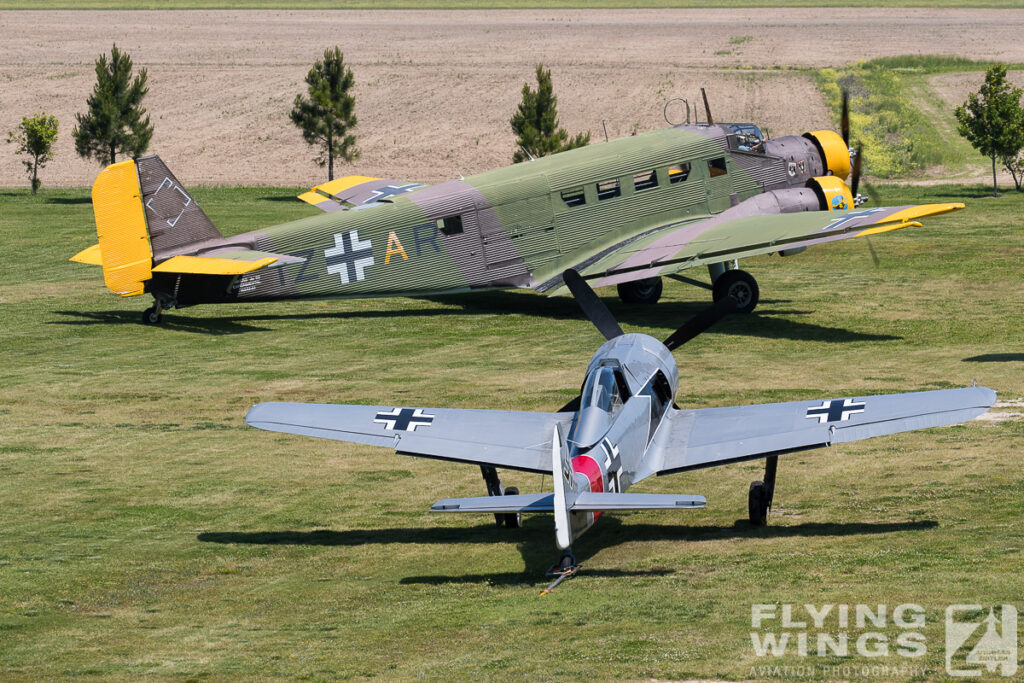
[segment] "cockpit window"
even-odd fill
[[[596,407],[613,414],[621,408],[622,402],[613,368],[609,367],[600,367],[589,376],[583,390],[581,408]]]
[[[764,153],[764,137],[758,126],[751,124],[726,124],[726,127],[730,130],[732,134],[728,136],[731,148],[747,152]]]

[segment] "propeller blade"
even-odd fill
[[[622,329],[608,308],[589,285],[575,269],[569,269],[563,272],[563,281],[586,316],[608,341],[624,334]]]
[[[862,162],[862,150],[859,145],[856,149],[853,165],[851,183],[851,192],[855,199],[858,193],[858,189],[861,172]]]
[[[844,89],[842,92],[841,109],[841,134],[845,144],[849,147],[850,134],[849,117],[849,95],[848,91]]]
[[[696,315],[685,323],[662,342],[670,350],[677,348],[705,331],[724,317],[735,311],[738,305],[737,298],[730,296],[726,296]]]

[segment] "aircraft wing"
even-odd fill
[[[542,473],[551,473],[550,436],[556,424],[569,425],[574,413],[542,413],[490,410],[426,408],[273,402],[255,405],[246,416],[246,423],[260,429],[391,448],[400,454],[479,464]]]
[[[891,207],[862,208],[844,211],[816,211],[751,215],[749,207],[731,209],[706,219],[666,225],[616,244],[574,267],[593,286],[598,287],[674,273],[691,267],[804,247],[854,237],[868,236],[921,224],[916,220],[965,208],[962,202]],[[558,279],[539,288],[552,294],[563,293]]]
[[[959,389],[909,393],[692,410],[673,409],[670,419],[670,431],[664,444],[662,461],[650,464],[638,479],[651,474],[661,475],[826,446],[900,432],[965,422],[987,411],[995,403],[996,392],[982,386]]]
[[[424,187],[425,185],[411,182],[360,176],[346,176],[315,186],[309,191],[298,196],[299,199],[326,212],[351,209],[371,205],[381,201],[386,201],[391,197]]]

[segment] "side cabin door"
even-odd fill
[[[729,155],[724,152],[720,156],[716,156],[699,163],[706,165],[707,180],[706,184],[708,207],[711,214],[717,214],[729,208],[733,203],[732,195],[734,194]]]

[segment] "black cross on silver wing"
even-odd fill
[[[435,416],[431,415],[425,414],[422,409],[402,408],[395,408],[390,411],[377,413],[374,422],[384,424],[386,429],[398,431],[414,431],[418,427],[431,425]]]
[[[833,399],[823,401],[822,405],[808,408],[805,417],[808,418],[817,418],[819,424],[823,424],[827,422],[848,421],[851,415],[864,412],[867,404],[863,402],[858,402],[852,399]]]

